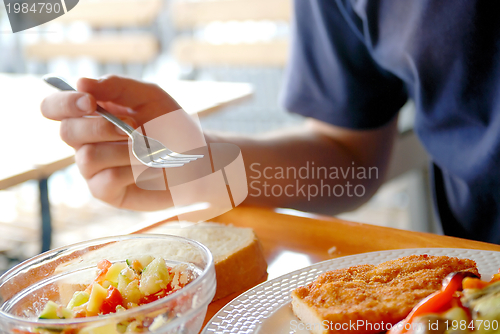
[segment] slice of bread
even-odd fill
[[[230,294],[241,290],[250,287],[265,276],[267,269],[267,265],[260,242],[252,229],[231,226],[215,223],[209,223],[171,222],[150,230],[148,233],[177,235],[198,241],[210,249],[214,258],[217,281],[217,288],[214,300],[222,298]]]
[[[322,273],[312,284],[295,289],[292,293],[292,308],[294,313],[303,322],[302,326],[315,334],[345,333],[368,334],[385,331],[404,318],[419,301],[441,288],[443,279],[450,273],[458,271],[466,271],[478,275],[476,264],[473,260],[443,256],[413,255],[385,262],[377,266],[371,265],[361,265]]]

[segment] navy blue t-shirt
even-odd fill
[[[414,99],[416,106],[415,131],[432,159],[434,166],[435,197],[444,229],[446,234],[492,242],[500,244],[500,1],[471,0],[295,0],[295,14],[291,56],[284,91],[284,104],[288,110],[339,126],[355,129],[377,128],[390,122],[408,98]]]

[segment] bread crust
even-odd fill
[[[214,300],[220,299],[233,293],[242,290],[251,286],[260,280],[267,273],[267,263],[259,240],[254,234],[254,238],[252,242],[235,253],[215,263],[215,267],[217,282],[217,288]]]
[[[298,288],[292,292],[292,307],[296,316],[309,326],[314,334],[347,333],[375,333],[387,330],[387,326],[395,324],[404,318],[419,301],[441,288],[443,279],[450,273],[458,271],[469,271],[479,276],[474,260],[453,258],[444,256],[414,255],[394,260],[385,262],[377,266],[371,265],[361,265],[327,272],[321,275],[311,284]]]

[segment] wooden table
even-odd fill
[[[40,104],[44,97],[57,90],[42,82],[41,77],[22,75],[0,74],[0,90],[2,94],[0,101],[0,109],[2,113],[2,128],[0,132],[0,154],[1,158],[0,173],[0,190],[31,180],[39,180],[41,210],[42,214],[42,251],[48,250],[51,242],[50,238],[51,230],[47,178],[53,173],[68,166],[74,162],[74,150],[63,142],[59,136],[59,123],[44,118],[40,112]],[[181,81],[166,81],[157,83],[172,95],[188,113],[202,116],[252,96],[253,89],[251,85],[242,83]]]
[[[410,248],[461,248],[500,251],[500,245],[492,244],[450,237],[418,232],[413,232],[345,221],[329,217],[307,214],[292,210],[276,210],[248,207],[238,207],[216,218],[215,221],[241,227],[251,227],[261,240],[266,258],[268,262],[268,277],[263,277],[262,281],[268,280],[308,265],[321,261],[343,256],[376,251]],[[210,304],[205,320],[205,324],[224,306],[243,291],[241,291]]]

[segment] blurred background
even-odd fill
[[[287,58],[292,10],[291,0],[80,0],[79,4],[68,13],[46,24],[13,34],[11,30],[4,6],[0,6],[0,78],[6,82],[1,94],[7,94],[6,89],[13,89],[9,83],[12,78],[36,78],[47,73],[55,73],[66,78],[93,77],[113,73],[157,83],[178,91],[182,106],[189,105],[194,111],[208,109],[199,113],[203,129],[252,134],[300,124],[304,118],[287,112],[277,103]],[[17,262],[40,252],[42,227],[41,205],[49,206],[52,229],[52,248],[87,239],[116,234],[133,225],[148,220],[161,220],[168,212],[139,213],[116,209],[93,198],[75,166],[67,159],[43,175],[19,178],[20,172],[15,169],[0,189],[0,273]],[[399,228],[435,232],[426,183],[427,173],[427,160],[412,133],[413,109],[409,102],[400,118],[401,145],[397,147],[388,181],[372,200],[356,211],[344,214],[340,218]],[[29,114],[38,113],[39,100],[28,90],[22,97],[34,106],[31,111],[20,111],[15,117],[30,118]],[[2,122],[10,125],[14,116],[11,109],[2,108]],[[48,203],[39,195],[46,190],[48,186]],[[205,96],[194,94],[190,87],[205,92]],[[51,134],[57,135],[57,129],[51,129]],[[202,85],[191,86],[193,81]],[[48,180],[45,184],[40,179]]]

